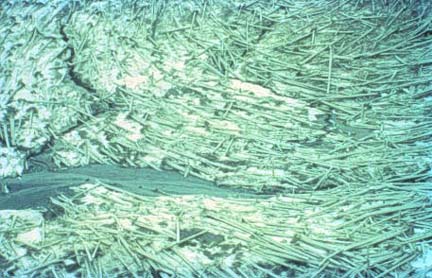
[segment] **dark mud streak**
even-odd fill
[[[76,186],[88,182],[95,182],[98,180],[123,190],[144,196],[155,197],[165,195],[202,195],[225,198],[227,197],[250,198],[254,199],[269,197],[264,195],[257,195],[253,192],[239,189],[217,187],[214,183],[193,177],[184,178],[181,174],[171,171],[157,171],[153,169],[146,168],[142,169],[136,168],[124,168],[112,165],[90,165],[84,167],[72,168],[56,171],[45,169],[38,172],[24,174],[21,178],[7,179],[4,180],[10,190],[9,194],[0,195],[0,209],[18,209],[42,207],[46,207],[50,201],[50,197],[54,197],[60,194],[65,194],[67,195],[71,193],[70,187]]]

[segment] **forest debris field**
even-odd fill
[[[0,203],[0,277],[205,277],[431,277],[432,199],[432,4],[427,0],[279,1],[116,1],[18,1],[8,0],[0,3],[0,178],[2,193]]]

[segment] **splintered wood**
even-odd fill
[[[71,274],[86,277],[195,277],[387,277],[421,275],[411,263],[430,246],[431,235],[432,121],[432,7],[429,0],[386,0],[326,1],[318,0],[270,1],[211,0],[207,1],[77,1],[53,0],[49,1],[0,1],[0,178],[21,175],[29,156],[48,149],[57,166],[76,166],[94,163],[175,170],[226,186],[281,196],[268,199],[223,199],[206,196],[167,196],[156,198],[136,196],[102,184],[80,186],[73,197],[62,196],[52,200],[57,217],[44,219],[24,212],[0,212],[0,277],[67,277]],[[8,189],[0,180],[2,191]]]
[[[160,169],[175,169],[187,175],[194,175],[223,185],[274,190],[304,191],[351,185],[363,187],[370,183],[396,182],[401,185],[430,177],[431,137],[431,68],[430,5],[401,1],[386,5],[380,1],[334,2],[324,4],[320,1],[273,2],[255,1],[247,5],[231,1],[218,1],[208,5],[190,2],[179,4],[175,1],[161,5],[157,3],[140,7],[124,3],[114,12],[109,5],[97,4],[85,5],[73,13],[63,31],[75,53],[73,73],[89,88],[102,106],[111,108],[90,117],[85,123],[56,139],[54,158],[58,165],[75,166],[94,162]]]
[[[1,211],[0,216],[0,257],[5,267],[2,277],[50,277],[51,273],[64,278],[69,274],[85,277],[154,277],[155,273],[180,277],[269,277],[307,277],[325,275],[335,275],[339,277],[355,277],[359,276],[384,277],[399,273],[410,273],[416,270],[408,263],[421,253],[421,243],[431,239],[432,206],[423,187],[395,190],[390,186],[375,186],[368,189],[334,190],[309,194],[294,194],[266,199],[215,198],[197,195],[145,197],[126,192],[107,184],[84,184],[74,189],[76,193],[73,197],[60,196],[52,200],[54,206],[49,213],[58,215],[44,220],[39,212],[25,211]]]
[[[308,191],[348,185],[363,186],[368,183],[396,182],[403,184],[430,178],[431,146],[431,10],[429,1],[355,1],[323,3],[319,1],[253,1],[248,4],[237,1],[213,1],[201,3],[193,1],[112,2],[104,1],[79,3],[57,0],[45,5],[3,1],[0,12],[1,48],[0,86],[4,93],[0,97],[0,148],[1,176],[21,175],[27,157],[53,145],[53,158],[59,166],[74,166],[101,163],[160,169],[175,169],[186,175],[194,175],[223,185],[274,190]]]

